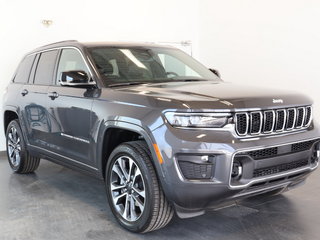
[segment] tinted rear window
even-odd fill
[[[32,56],[28,56],[23,59],[19,66],[15,77],[14,80],[15,83],[27,83],[29,78],[30,72],[34,61],[35,55],[30,55]]]
[[[35,84],[44,85],[50,85],[52,82],[53,75],[54,71],[55,63],[58,51],[56,50],[52,50],[54,51],[50,51],[41,53],[36,72],[34,82]]]

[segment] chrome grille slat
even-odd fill
[[[276,124],[275,122],[276,126],[275,129],[278,133],[280,130],[280,132],[284,130],[285,125],[286,121],[286,113],[285,109],[279,109],[281,110],[276,110]]]
[[[263,133],[271,133],[273,131],[275,124],[275,116],[276,118],[275,111],[273,110],[267,110],[269,111],[264,111],[264,118]]]
[[[249,117],[248,113],[244,112],[245,113],[236,113],[235,117],[236,127],[237,134],[241,136],[244,136],[248,134],[249,124]]]
[[[305,120],[304,124],[305,126],[309,126],[311,122],[312,118],[312,107],[309,106],[307,107],[306,108]]]
[[[252,135],[256,134],[260,134],[261,133],[262,123],[263,123],[262,120],[263,120],[262,113],[261,111],[257,111],[255,112],[251,112],[250,117],[251,130],[250,131]]]
[[[296,124],[296,128],[300,128],[302,127],[304,122],[305,109],[304,107],[301,107],[297,108],[297,117]]]
[[[287,117],[288,115],[286,126],[286,130],[290,130],[294,129],[295,124],[296,120],[296,109],[294,108],[291,108],[287,109]]]
[[[312,121],[312,106],[307,106],[305,107],[289,108],[285,108],[272,110],[245,112],[239,112],[235,114],[235,119],[236,133],[240,136],[252,136],[282,133],[297,130],[303,129],[309,127]]]

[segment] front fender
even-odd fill
[[[142,136],[146,142],[149,148],[152,155],[152,162],[156,172],[158,178],[165,193],[166,191],[164,173],[162,166],[159,161],[153,144],[157,143],[156,142],[150,130],[144,128],[138,125],[132,123],[120,121],[106,121],[102,122],[99,128],[99,133],[96,140],[97,146],[96,156],[97,162],[98,167],[101,178],[104,178],[103,173],[104,171],[103,166],[103,149],[104,137],[107,130],[111,128],[117,128],[126,130],[134,132]]]

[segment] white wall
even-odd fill
[[[0,63],[0,98],[2,101],[2,93],[5,87],[10,80],[20,60],[25,53],[39,46],[57,41],[72,39],[83,41],[132,41],[155,42],[176,42],[188,40],[195,42],[197,34],[196,20],[197,14],[197,2],[192,0],[100,0],[83,1],[77,0],[59,0],[51,1],[30,0],[26,1],[10,0],[0,0],[0,50],[1,54]],[[0,128],[0,151],[5,149],[5,145],[2,125]],[[53,24],[49,27],[44,27],[41,23],[43,19],[53,20]]]
[[[0,49],[1,53],[0,64],[0,98],[5,87],[23,54],[41,45],[57,41],[69,39],[77,39],[81,41],[128,41],[177,42],[187,40],[192,40],[193,55],[208,66],[218,68],[226,81],[271,86],[303,91],[316,100],[316,106],[320,106],[320,97],[318,93],[320,74],[320,33],[319,29],[320,17],[320,2],[316,0],[271,0],[267,1],[245,0],[133,0],[93,0],[89,1],[79,0],[59,0],[48,2],[37,0],[22,1],[16,0],[0,0]],[[2,127],[0,127],[0,151],[5,149]],[[53,20],[53,24],[48,29],[40,23],[44,19]]]
[[[223,79],[227,81],[296,90],[311,96],[316,102],[316,117],[319,118],[320,96],[320,33],[319,29],[320,17],[320,1],[278,0],[259,1],[253,0],[229,0],[225,1],[211,0],[199,0],[199,57],[204,64],[217,68],[222,75]]]

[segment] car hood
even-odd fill
[[[154,84],[147,84],[132,86],[128,86],[114,89],[114,90],[127,93],[127,94],[142,95],[146,97],[151,97],[158,101],[163,102],[167,105],[174,104],[178,104],[181,108],[198,109],[225,109],[262,108],[271,108],[286,107],[312,104],[312,100],[306,96],[293,92],[269,88],[254,87],[235,84],[227,82],[203,81],[198,81],[196,82],[170,82]],[[175,108],[180,108],[176,106],[171,106]]]

